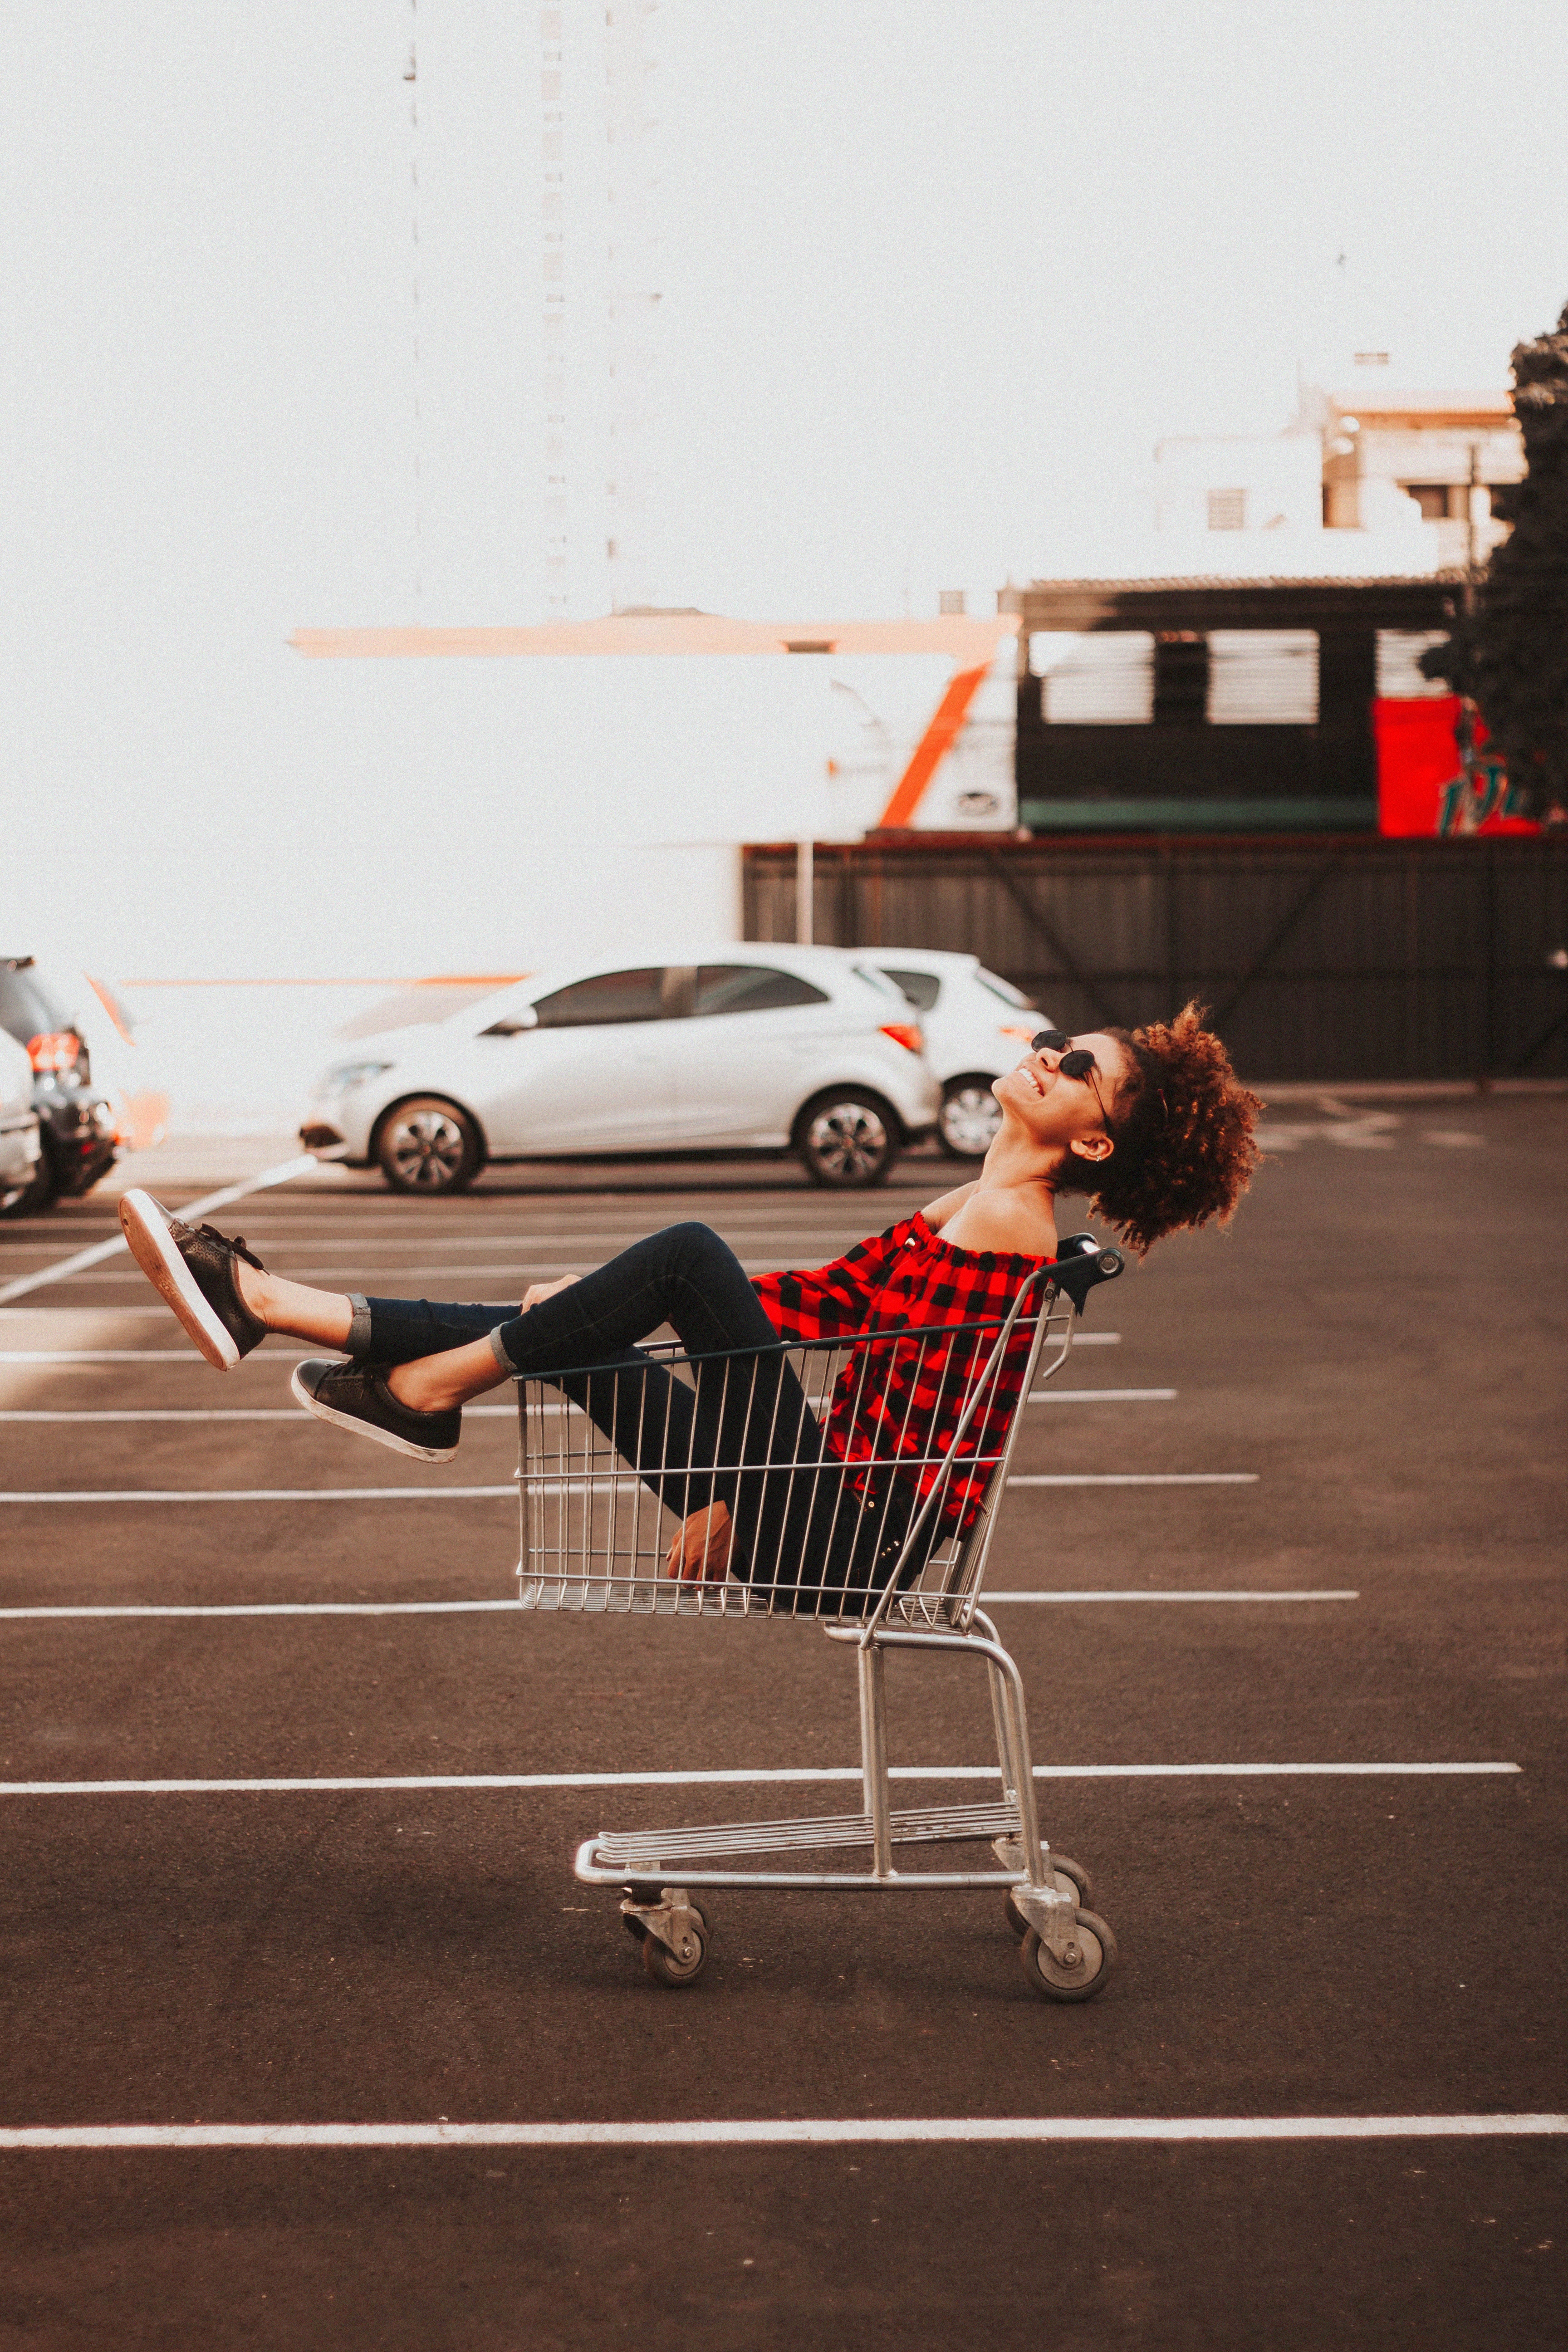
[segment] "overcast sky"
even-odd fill
[[[406,955],[447,966],[500,953],[497,865],[486,841],[427,847],[453,772],[474,772],[479,809],[510,812],[509,852],[610,806],[617,761],[572,765],[575,685],[515,666],[468,707],[461,683],[312,677],[281,642],[297,624],[529,620],[541,611],[539,8],[529,0],[13,0],[0,99],[0,426],[5,463],[6,858],[0,914],[8,939],[35,927],[68,837],[104,961],[124,970],[401,965],[363,908],[416,870],[443,906]],[[1232,0],[663,0],[649,26],[660,176],[664,601],[751,614],[931,611],[938,587],[1094,567],[1095,550],[1138,516],[1152,444],[1163,433],[1277,429],[1290,413],[1298,364],[1320,373],[1358,342],[1392,349],[1392,379],[1502,383],[1510,342],[1546,326],[1568,293],[1567,8],[1561,0],[1315,0],[1293,6]],[[415,440],[407,52],[420,47],[422,423]],[[599,5],[562,0],[581,64]]]

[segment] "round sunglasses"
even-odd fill
[[[1056,1066],[1061,1075],[1070,1079],[1087,1080],[1094,1092],[1106,1132],[1114,1138],[1114,1129],[1095,1074],[1099,1068],[1093,1050],[1083,1047],[1072,1047],[1068,1034],[1057,1029],[1044,1029],[1031,1038],[1031,1052],[1050,1051],[1058,1054],[1059,1057]]]

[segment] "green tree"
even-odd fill
[[[1513,350],[1514,403],[1524,441],[1527,470],[1521,482],[1491,491],[1492,512],[1513,526],[1510,536],[1495,549],[1447,644],[1430,648],[1422,667],[1474,702],[1506,767],[1516,807],[1560,823],[1568,817],[1568,310],[1565,306],[1555,330]]]

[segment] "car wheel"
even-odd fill
[[[795,1150],[803,1166],[815,1183],[832,1189],[863,1189],[884,1181],[896,1162],[901,1141],[900,1124],[888,1105],[874,1096],[843,1088],[824,1093],[805,1108],[795,1126]]]
[[[938,1121],[938,1134],[942,1149],[952,1157],[963,1160],[983,1159],[1000,1125],[1002,1113],[992,1089],[992,1081],[982,1074],[974,1074],[955,1078],[947,1084]]]
[[[477,1129],[468,1115],[450,1101],[437,1097],[416,1097],[396,1106],[384,1118],[375,1136],[374,1157],[389,1187],[398,1192],[427,1195],[458,1192],[470,1183],[482,1163],[483,1155]]]

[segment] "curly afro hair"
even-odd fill
[[[1190,1001],[1171,1023],[1109,1032],[1123,1048],[1129,1065],[1113,1108],[1114,1152],[1084,1176],[1093,1186],[1091,1207],[1110,1221],[1141,1258],[1159,1238],[1184,1228],[1203,1226],[1212,1219],[1227,1224],[1262,1158],[1253,1130],[1263,1102],[1237,1082],[1222,1042],[1203,1027],[1206,1008]]]

